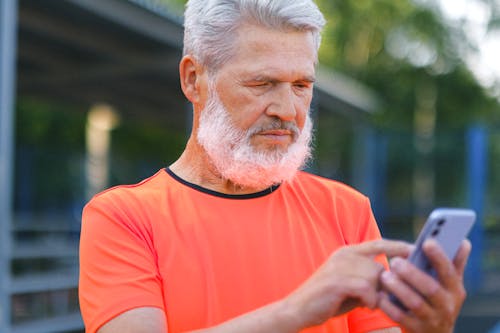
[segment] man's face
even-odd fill
[[[316,56],[312,35],[308,33],[288,32],[279,32],[253,26],[247,26],[240,29],[236,55],[218,71],[208,86],[207,99],[201,114],[198,138],[222,176],[240,185],[257,188],[274,184],[291,178],[309,155],[309,147],[311,127],[308,115],[312,94]]]
[[[304,125],[305,117],[308,112],[312,98],[315,69],[315,64],[317,57],[312,34],[308,32],[283,32],[264,28],[253,25],[245,25],[238,30],[239,34],[236,40],[236,52],[229,62],[225,64],[217,71],[215,79],[215,88],[236,127],[246,130],[255,125],[263,126],[276,119],[294,123],[300,130]],[[292,133],[285,131],[266,131],[255,134],[250,140],[256,150],[285,150],[294,140]]]
[[[310,147],[312,124],[310,117],[306,115],[305,125],[301,131],[291,122],[283,122],[277,119],[265,125],[256,125],[245,131],[235,127],[228,112],[214,89],[201,116],[197,139],[204,148],[213,164],[222,177],[231,181],[237,185],[249,188],[260,189],[292,179],[298,169],[302,167],[310,156]],[[268,149],[256,149],[252,143],[252,138],[259,133],[268,131],[286,131],[292,133],[293,141],[286,149],[277,149],[276,147]]]

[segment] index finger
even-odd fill
[[[411,244],[406,242],[397,240],[380,239],[378,240],[370,241],[358,244],[356,247],[356,252],[361,255],[376,256],[382,254],[386,255],[388,257],[397,257],[395,256],[407,257],[411,250]]]

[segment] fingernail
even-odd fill
[[[436,240],[432,238],[430,238],[426,240],[425,243],[426,244],[428,245],[426,246],[434,246],[438,244]]]
[[[428,239],[424,242],[423,247],[424,247],[426,251],[434,251],[435,248],[439,246],[437,241],[433,239]]]

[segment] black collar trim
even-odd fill
[[[264,190],[255,193],[245,194],[228,194],[222,193],[202,187],[196,184],[191,183],[183,179],[178,176],[168,167],[164,169],[169,175],[177,181],[198,191],[215,196],[223,198],[232,199],[238,199],[240,200],[245,199],[249,199],[258,198],[270,194],[275,191],[279,188],[280,184],[274,185]]]

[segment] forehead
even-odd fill
[[[276,30],[254,25],[244,25],[238,29],[237,37],[235,39],[235,51],[233,56],[223,67],[240,72],[265,72],[269,74],[284,72],[307,76],[314,76],[315,65],[317,60],[317,53],[312,33],[311,32],[291,31],[284,31]]]

